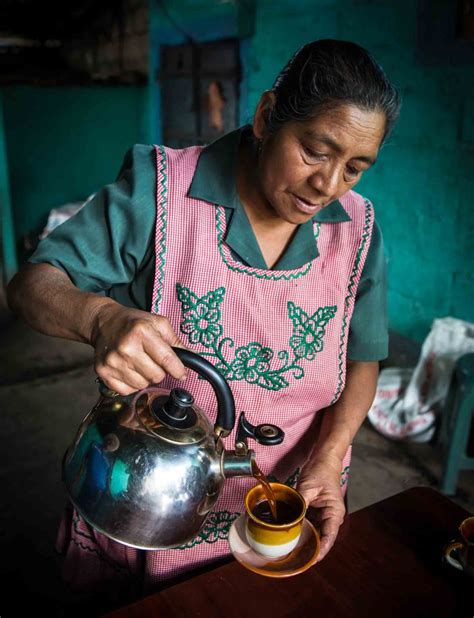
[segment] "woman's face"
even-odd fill
[[[253,130],[257,137],[264,137],[258,165],[258,182],[265,204],[272,214],[292,224],[300,224],[309,220],[320,210],[355,186],[364,172],[375,162],[385,130],[385,115],[380,111],[364,111],[355,106],[344,104],[313,119],[302,122],[288,122],[273,135],[265,137],[263,115],[259,120],[257,111]]]

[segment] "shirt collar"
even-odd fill
[[[189,197],[200,199],[218,205],[234,209],[240,206],[236,183],[238,147],[241,139],[242,129],[237,129],[216,140],[201,151],[188,194]]]

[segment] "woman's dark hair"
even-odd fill
[[[267,130],[272,134],[288,121],[301,121],[313,118],[339,104],[352,104],[366,111],[381,111],[386,115],[385,140],[398,119],[401,103],[399,93],[386,76],[383,70],[365,49],[354,43],[346,41],[326,39],[312,42],[305,45],[294,55],[276,78],[273,88],[276,98],[274,106],[266,117]]]

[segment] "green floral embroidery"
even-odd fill
[[[203,529],[191,540],[185,544],[181,545],[176,549],[189,549],[195,546],[204,543],[214,543],[220,540],[227,540],[232,523],[239,517],[241,513],[237,512],[232,513],[228,511],[212,511],[209,515],[205,522]]]
[[[222,333],[223,328],[218,322],[221,316],[219,309],[211,305],[206,303],[205,298],[198,301],[186,315],[181,328],[182,332],[189,335],[189,340],[194,344],[200,343],[206,347],[210,348]]]
[[[300,475],[301,469],[297,468],[293,474],[288,477],[284,484],[294,488],[296,485],[298,481]]]
[[[250,383],[254,383],[263,378],[270,368],[270,362],[274,354],[270,347],[263,348],[261,344],[254,342],[246,346],[239,347],[235,353],[236,357],[230,366],[234,374],[236,380],[244,380]]]
[[[348,481],[349,475],[350,466],[346,466],[341,473],[340,485],[341,487],[345,485]]]
[[[323,348],[323,339],[325,332],[325,327],[329,320],[336,314],[337,306],[325,307],[320,308],[310,317],[300,308],[290,301],[288,304],[288,313],[293,322],[293,335],[290,339],[290,344],[296,357],[312,361],[315,357],[317,352],[320,352]]]
[[[288,386],[288,377],[299,379],[304,376],[304,368],[299,365],[302,360],[313,361],[318,352],[322,351],[326,325],[335,316],[337,306],[319,308],[310,316],[292,302],[288,302],[288,315],[293,324],[293,331],[289,343],[292,354],[287,350],[281,350],[275,355],[275,351],[255,341],[239,347],[229,354],[235,344],[231,337],[223,337],[223,327],[221,323],[221,307],[225,294],[225,288],[221,287],[207,293],[202,297],[198,297],[194,292],[178,283],[176,287],[178,300],[181,304],[183,320],[180,327],[181,332],[187,335],[190,343],[202,345],[206,350],[200,350],[200,355],[214,358],[216,367],[228,381],[245,381],[269,390],[277,391]],[[223,353],[226,346],[228,353]]]

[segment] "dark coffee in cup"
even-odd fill
[[[276,500],[276,511],[277,515],[276,519],[273,517],[269,502],[266,500],[260,502],[252,509],[252,513],[256,518],[265,523],[277,525],[284,525],[294,521],[301,515],[301,508],[294,504],[279,500]]]
[[[296,490],[286,485],[270,482],[271,492],[275,499],[276,517],[272,517],[272,510],[265,491],[259,483],[247,492],[245,499],[245,507],[247,515],[246,528],[246,534],[247,542],[254,551],[267,558],[280,558],[289,554],[298,544],[301,534],[306,508],[306,502],[302,495]]]

